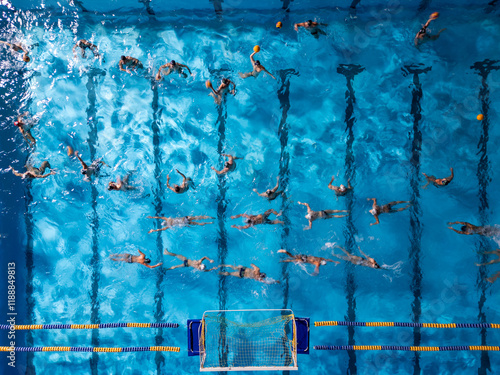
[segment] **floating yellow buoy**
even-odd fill
[[[276,26],[277,28],[281,28],[282,26],[282,22],[280,21],[278,22],[277,22]]]
[[[439,16],[439,12],[435,12],[431,14],[430,18],[433,19],[433,20],[438,18]]]
[[[74,152],[73,151],[72,147],[71,146],[67,146],[67,154],[68,156],[72,156]]]
[[[477,114],[477,119],[478,121],[482,121],[484,119],[484,115],[483,114],[479,114],[478,116]]]
[[[254,46],[253,50],[255,51],[253,52],[257,52],[256,53],[260,51],[260,46],[256,45],[257,46]]]
[[[212,88],[212,84],[210,80],[207,80],[205,84],[206,86],[206,88]]]

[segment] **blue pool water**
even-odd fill
[[[7,320],[7,263],[16,263],[16,324],[139,322],[179,322],[178,329],[77,331],[57,330],[16,333],[16,346],[181,346],[181,353],[55,353],[17,354],[15,370],[3,354],[0,361],[5,372],[35,374],[197,374],[200,360],[187,357],[185,322],[213,309],[292,309],[296,315],[316,321],[331,320],[461,323],[499,322],[498,286],[483,280],[500,270],[498,264],[480,268],[474,264],[492,259],[481,252],[496,249],[498,240],[459,235],[447,229],[448,221],[466,221],[477,225],[500,224],[498,163],[500,79],[499,62],[500,27],[498,6],[476,8],[463,5],[418,8],[401,4],[359,5],[355,18],[347,3],[337,8],[298,0],[297,9],[240,9],[245,3],[232,1],[233,8],[216,15],[213,9],[164,9],[153,15],[150,9],[91,4],[97,12],[83,12],[80,4],[1,4],[0,40],[22,40],[33,47],[29,65],[3,47],[0,51],[1,139],[0,172],[1,320]],[[299,374],[494,374],[500,370],[499,353],[465,352],[411,354],[400,352],[312,352],[299,357]],[[329,327],[311,329],[311,345],[498,345],[500,334],[491,330],[429,330]],[[392,267],[387,272],[346,264],[322,266],[318,276],[312,276],[313,268],[281,262],[280,247],[293,252],[333,258],[330,244],[337,244],[358,254],[358,247],[381,263]],[[180,262],[162,253],[165,248],[195,260],[208,255],[216,264],[257,265],[280,284],[269,285],[186,269],[164,270]],[[147,77],[119,72],[117,64],[121,54],[141,59],[150,78],[167,59],[187,64],[194,74],[185,80],[173,74],[157,85]],[[284,226],[258,226],[241,232],[231,226],[243,223],[229,218],[240,213],[259,214],[270,208],[283,212]],[[207,215],[215,218],[212,225],[146,233],[160,224],[146,216],[180,217],[188,215]],[[78,162],[65,154],[68,145],[79,151],[86,162],[101,157],[109,166],[93,184],[83,180]],[[10,173],[9,165],[20,171],[28,159],[38,165],[48,159],[58,174],[45,179],[24,182]],[[221,107],[215,105],[203,83],[208,79],[218,83],[224,75],[234,79],[238,92]],[[431,29],[447,28],[438,40],[415,49],[413,36],[433,10],[442,13]],[[401,213],[380,216],[380,225],[372,226],[369,197],[383,204],[396,200],[412,200],[412,208]],[[18,111],[28,111],[41,119],[32,131],[38,146],[30,150],[13,124]],[[350,217],[313,223],[307,232],[306,210],[299,202],[308,202],[314,210],[349,209]],[[109,254],[127,252],[136,254],[138,249],[163,266],[155,269],[110,261]],[[248,57],[256,43],[262,47],[258,59],[277,79],[265,75],[243,81],[237,75],[252,68]],[[104,60],[73,58],[71,48],[81,38],[91,39],[103,53]],[[328,23],[327,34],[316,40],[303,30],[296,34],[292,24],[312,18]],[[168,173],[172,183],[181,183],[175,168],[193,178],[196,188],[178,196],[165,187]],[[141,189],[130,193],[107,191],[107,183],[134,170],[132,182]],[[422,189],[424,173],[445,177],[453,166],[456,178],[447,187]],[[239,156],[236,171],[219,179],[210,167],[221,168],[223,152]],[[351,178],[354,194],[337,199],[327,186],[333,174],[339,184]],[[254,194],[273,187],[278,175],[287,197],[268,202]],[[6,333],[2,333],[0,345],[10,345]],[[274,28],[278,19],[284,22],[281,30]],[[478,113],[486,115],[482,122],[475,120]]]

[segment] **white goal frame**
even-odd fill
[[[291,371],[298,370],[297,357],[297,330],[295,320],[295,315],[291,309],[244,309],[240,310],[208,310],[204,312],[199,329],[200,365],[200,372],[235,371]],[[214,315],[224,313],[230,313],[232,312],[238,313],[239,312],[247,313],[256,312],[269,312],[267,313],[277,312],[281,315],[291,315],[292,317],[291,321],[292,325],[292,346],[291,357],[293,362],[293,366],[249,366],[227,367],[204,367],[205,361],[207,354],[205,348],[205,319],[207,314]],[[246,322],[240,322],[243,324]]]

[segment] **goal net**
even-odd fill
[[[200,371],[244,371],[267,370],[297,370],[297,353],[296,330],[294,316],[292,310],[227,310],[223,311],[206,311],[203,316],[200,335]]]

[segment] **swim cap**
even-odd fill
[[[204,270],[206,267],[206,265],[205,264],[201,264],[200,266],[200,270]]]
[[[121,57],[121,60],[125,60],[126,58],[123,54]]]
[[[222,81],[222,83],[227,84],[229,84],[230,80],[227,78],[223,78]]]
[[[171,60],[170,64],[175,66],[176,64],[177,63],[173,60]]]
[[[325,260],[321,260],[320,263],[322,265],[326,265],[327,262]]]
[[[257,60],[255,61],[255,65],[261,66],[259,65],[261,65],[259,60]]]
[[[20,127],[21,126],[20,122],[16,121],[14,123],[15,126]]]
[[[260,278],[264,279],[265,277],[266,279],[266,274],[261,272],[260,274]]]
[[[151,261],[149,258],[145,258],[144,262],[148,264],[152,262]]]

